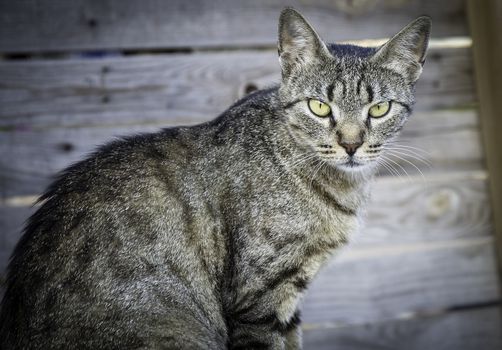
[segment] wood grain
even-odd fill
[[[254,46],[275,46],[277,39],[277,24],[280,11],[286,6],[294,6],[308,18],[323,37],[332,41],[338,40],[388,37],[394,34],[415,17],[424,14],[430,15],[434,20],[434,35],[439,37],[466,35],[467,29],[463,0],[452,0],[445,4],[432,0],[404,0],[350,1],[342,0],[328,1],[324,0],[290,1],[283,0],[242,2],[227,0],[210,1],[158,0],[75,0],[70,2],[63,0],[16,0],[18,1],[0,1],[0,52],[38,52],[74,50],[172,48]]]
[[[502,348],[502,328],[501,311],[500,307],[491,307],[459,312],[442,313],[426,317],[420,317],[407,320],[398,320],[338,328],[321,328],[304,330],[304,350],[373,350],[377,349],[396,350],[423,350],[427,349],[442,350],[498,350]]]
[[[455,245],[431,245],[414,250],[410,249],[395,250],[392,254],[372,254],[370,250],[363,254],[358,253],[358,249],[348,248],[333,259],[312,284],[305,299],[303,317],[306,323],[332,323],[337,325],[355,323],[368,323],[383,319],[390,319],[407,315],[425,313],[447,309],[451,307],[495,300],[500,298],[493,243],[491,239],[482,238],[462,241]]]
[[[477,172],[455,173],[451,172],[426,175],[425,179],[418,176],[407,179],[399,179],[386,177],[377,179],[372,189],[372,197],[368,208],[364,225],[360,232],[350,240],[358,247],[375,247],[402,244],[430,242],[473,237],[488,237],[492,235],[492,224],[487,185],[486,172]]]

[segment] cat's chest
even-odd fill
[[[309,222],[308,228],[303,234],[303,239],[299,245],[291,249],[291,255],[277,256],[278,261],[282,262],[277,265],[288,266],[298,266],[295,276],[291,276],[289,283],[284,283],[283,287],[277,290],[279,301],[276,308],[276,314],[281,321],[285,322],[293,316],[304,293],[310,284],[321,269],[332,256],[335,251],[347,243],[349,237],[358,231],[360,224],[359,212],[357,209],[352,213],[343,212],[327,206],[322,208],[318,207],[313,209],[310,213],[304,212],[309,217],[304,219]]]
[[[347,241],[350,236],[358,231],[363,210],[369,196],[369,186],[362,186],[355,189],[341,189],[326,187],[317,189],[312,198],[306,211],[312,224],[310,235],[322,241],[331,239],[342,243]]]

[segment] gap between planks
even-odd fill
[[[428,252],[446,249],[488,246],[494,244],[494,238],[490,236],[491,237],[481,237],[469,238],[451,239],[438,241],[415,243],[417,242],[409,243],[396,244],[385,246],[374,246],[370,247],[364,246],[353,246],[350,244],[344,248],[341,249],[336,258],[336,263],[348,262],[353,261],[357,261],[376,258],[380,256],[395,256],[405,254],[421,252]]]
[[[502,299],[496,299],[481,303],[477,303],[470,305],[464,305],[456,307],[454,306],[441,309],[401,313],[393,317],[385,318],[369,322],[359,322],[339,323],[331,322],[309,323],[302,323],[302,331],[324,330],[332,330],[348,328],[372,326],[398,321],[407,321],[421,319],[428,319],[453,314],[460,314],[489,308],[500,307],[502,304]]]
[[[219,46],[197,47],[174,49],[164,49],[150,48],[131,50],[127,49],[119,50],[111,50],[115,53],[117,51],[128,56],[154,55],[177,54],[212,53],[217,52],[231,52],[238,51],[242,52],[251,51],[268,51],[277,50],[276,45],[260,45],[230,46],[221,45]],[[465,36],[455,36],[457,37],[435,38],[430,39],[429,44],[429,48],[435,49],[472,48],[472,41],[471,37]],[[335,41],[336,44],[348,44],[366,47],[379,47],[388,41],[390,37],[385,38],[365,39]],[[83,51],[59,52],[52,52],[48,55],[38,53],[34,54],[32,58],[39,60],[65,60],[73,58],[76,54],[81,53],[83,54],[87,51]],[[25,60],[25,58],[19,59],[6,56],[2,59],[9,61],[16,60]],[[2,58],[0,53],[0,62]]]

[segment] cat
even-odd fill
[[[0,318],[1,349],[301,349],[300,306],[302,295],[325,261],[357,231],[380,156],[389,142],[395,138],[412,111],[415,85],[425,60],[431,24],[429,17],[419,17],[378,49],[324,43],[308,22],[295,9],[285,8],[280,15],[278,51],[282,76],[280,85],[249,94],[212,121],[195,126],[168,128],[156,133],[124,137],[103,146],[86,159],[66,168],[40,198],[40,207],[29,220],[11,259]]]

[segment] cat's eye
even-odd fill
[[[311,112],[317,116],[321,117],[325,117],[331,114],[331,109],[329,105],[321,101],[315,99],[311,99],[308,101],[308,105]]]
[[[374,105],[369,109],[369,115],[374,118],[380,118],[384,116],[389,112],[391,104],[389,101],[385,101]]]

